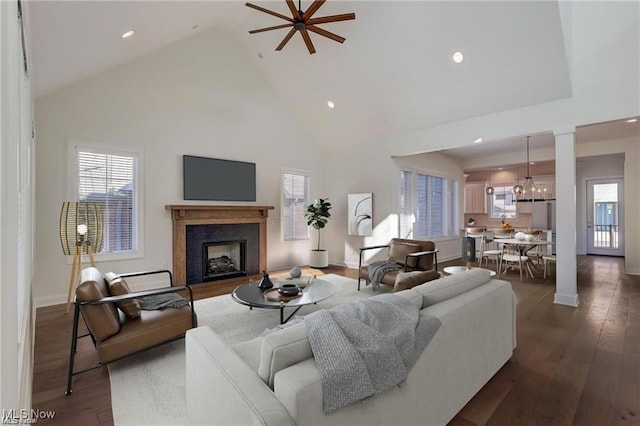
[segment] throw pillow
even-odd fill
[[[440,278],[440,274],[433,270],[428,271],[421,271],[401,272],[397,274],[394,287],[392,291],[397,292],[402,290],[409,289],[413,287],[427,282],[436,279]]]
[[[110,294],[112,296],[118,296],[131,293],[125,279],[114,273],[110,272],[104,275],[104,277],[108,285]],[[117,302],[116,303],[117,307],[130,319],[135,319],[140,317],[141,313],[141,308],[139,302],[134,299],[129,299]]]

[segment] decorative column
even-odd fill
[[[556,267],[556,292],[554,296],[554,303],[577,307],[578,303],[577,285],[576,236],[577,229],[576,186],[575,126],[554,130],[555,141],[556,203],[556,254],[557,258]]]

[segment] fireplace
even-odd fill
[[[203,282],[213,281],[218,280],[243,276],[247,275],[245,268],[246,252],[247,240],[241,240],[239,241],[224,241],[206,242],[202,244],[202,255],[203,259],[202,266],[202,270]]]
[[[173,272],[175,285],[204,283],[209,278],[205,276],[203,243],[246,241],[244,267],[236,268],[244,271],[243,276],[229,278],[225,277],[212,281],[217,285],[238,284],[259,279],[262,271],[267,269],[267,226],[268,210],[272,210],[274,206],[257,206],[251,205],[241,206],[211,205],[167,205],[166,209],[171,211],[173,242]]]

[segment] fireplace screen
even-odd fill
[[[246,239],[239,241],[207,242],[203,243],[203,275],[204,281],[211,281],[220,279],[224,279],[242,276],[246,276],[245,264],[246,252]]]

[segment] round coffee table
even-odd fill
[[[337,289],[336,285],[328,281],[320,279],[315,279],[303,288],[300,296],[286,301],[275,301],[267,300],[264,294],[265,290],[258,288],[259,282],[255,282],[241,285],[234,289],[231,295],[234,300],[239,303],[250,307],[251,310],[253,308],[280,309],[280,323],[284,324],[303,306],[320,302],[332,296],[336,293]],[[285,320],[284,316],[284,308],[296,308]]]
[[[465,266],[449,266],[444,268],[443,267],[443,272],[447,274],[451,275],[459,273],[464,272],[471,269],[483,269],[485,268],[471,267],[469,268]],[[496,276],[496,272],[495,271],[486,269],[490,272],[490,276],[492,277]]]

